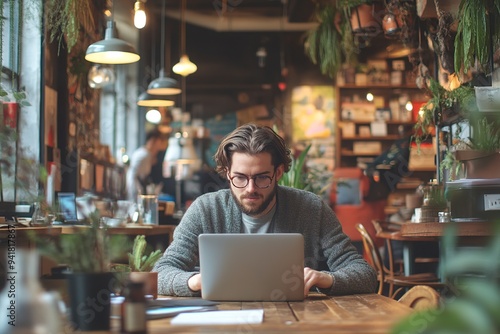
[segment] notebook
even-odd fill
[[[293,233],[289,234],[200,234],[198,238],[199,243],[200,269],[202,284],[202,299],[225,301],[298,301],[304,299],[304,279],[303,275],[304,263],[304,240],[301,234]]]

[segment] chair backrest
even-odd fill
[[[392,245],[390,239],[385,239],[385,241],[387,253],[389,264],[389,268],[386,268],[386,266],[383,266],[385,273],[394,276],[395,271],[394,268],[394,261]],[[372,220],[372,223],[375,229],[376,233],[389,232],[394,232],[390,230],[389,230],[383,222],[379,220]]]
[[[429,308],[436,308],[439,306],[440,294],[434,289],[426,285],[416,285],[407,291],[398,301],[408,306],[417,310],[421,310]]]
[[[378,275],[379,285],[378,294],[382,294],[384,285],[385,277],[385,272],[383,263],[382,258],[378,249],[376,246],[374,241],[366,229],[363,224],[356,224],[356,229],[358,230],[362,237],[363,246],[368,257],[368,259],[371,264],[376,270]]]

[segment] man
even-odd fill
[[[198,235],[202,233],[301,233],[304,237],[305,266],[304,271],[305,288],[304,295],[307,296],[310,289],[315,288],[328,295],[336,295],[375,292],[377,280],[375,271],[358,253],[348,238],[342,231],[341,225],[332,210],[315,194],[305,191],[287,187],[278,186],[278,181],[290,167],[290,150],[286,148],[284,140],[268,127],[259,127],[253,124],[247,124],[238,128],[224,138],[214,156],[218,172],[228,179],[230,188],[202,195],[195,200],[186,212],[174,233],[174,239],[154,268],[159,274],[159,294],[186,296],[199,296],[202,290],[200,273],[193,271],[198,260]]]
[[[146,138],[146,143],[135,151],[132,155],[130,161],[130,165],[127,171],[127,177],[126,181],[127,187],[127,196],[130,201],[136,202],[139,194],[146,194],[146,187],[150,181],[149,177],[153,166],[156,162],[158,153],[163,150],[166,150],[167,144],[166,136],[156,128],[147,133]]]

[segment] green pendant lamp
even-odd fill
[[[90,62],[104,64],[127,64],[139,61],[140,57],[136,52],[132,45],[120,39],[114,37],[114,21],[111,20],[107,22],[107,27],[105,33],[105,38],[102,40],[94,43],[89,46],[86,51],[85,59]]]

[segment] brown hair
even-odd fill
[[[272,162],[275,168],[282,164],[284,165],[284,172],[288,172],[291,163],[290,150],[286,146],[284,139],[277,134],[270,128],[266,126],[260,126],[250,123],[239,127],[226,136],[220,144],[214,156],[215,161],[217,166],[216,170],[222,177],[231,168],[232,156],[234,152],[244,153],[254,155],[261,153],[266,152],[271,154]]]

